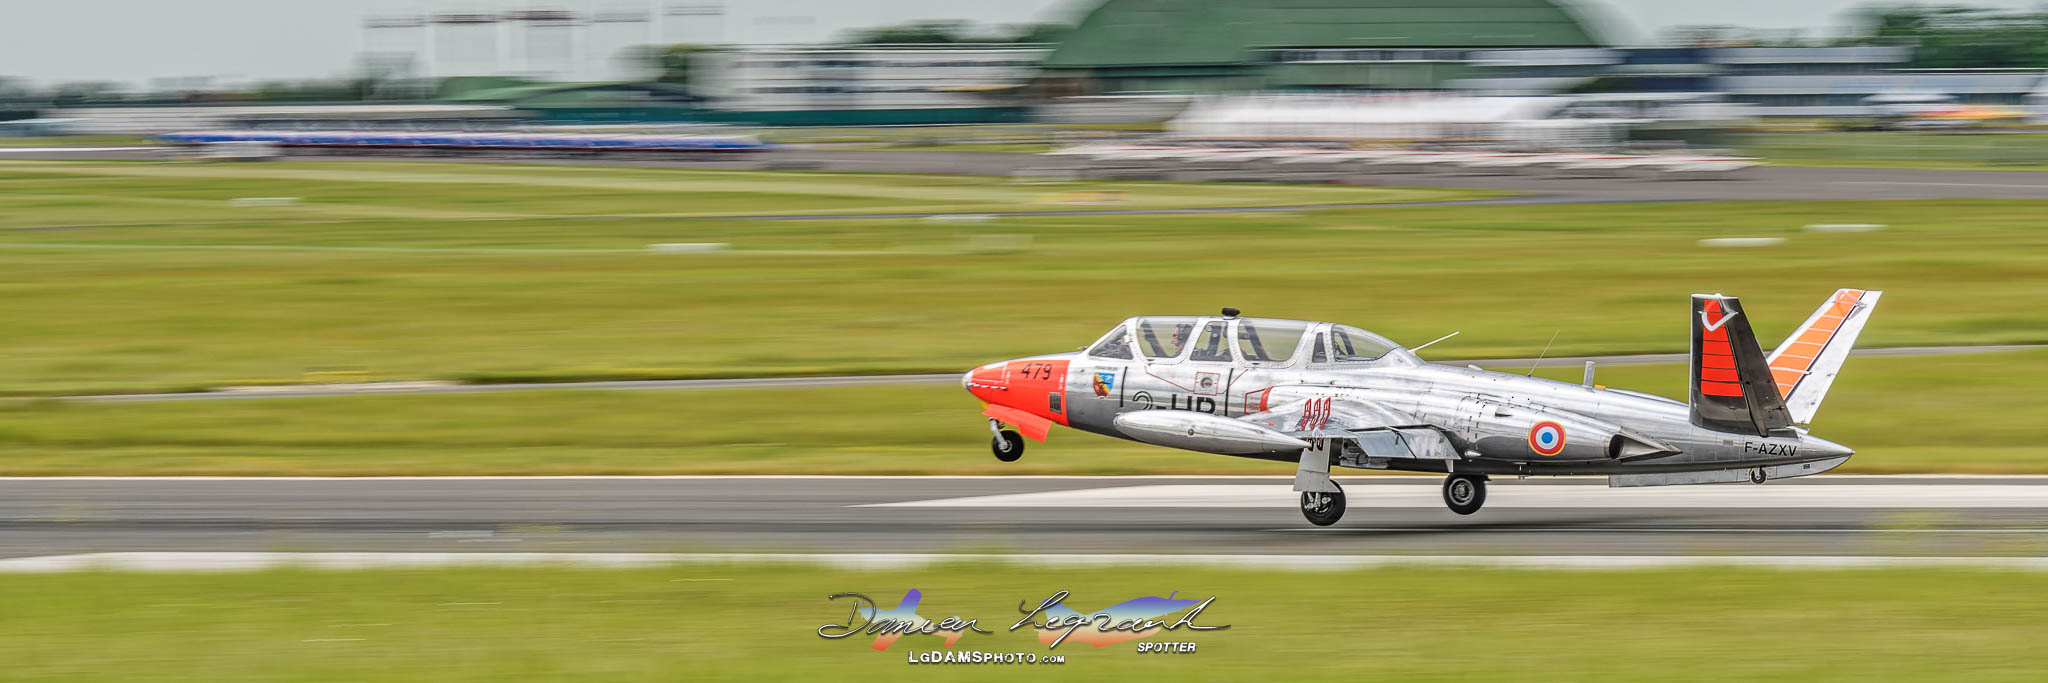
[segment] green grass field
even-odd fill
[[[1394,568],[1336,573],[1185,569],[1071,570],[964,564],[911,570],[859,571],[768,565],[705,565],[636,570],[493,569],[195,574],[89,573],[9,576],[0,586],[0,640],[9,680],[359,681],[644,680],[1177,680],[1749,680],[2037,680],[2048,659],[2041,650],[2048,574],[1914,570],[1791,572],[1738,569],[1590,572]],[[1047,650],[1029,627],[1011,632],[1019,602],[1037,603],[1059,590],[1072,591],[1065,604],[1086,612],[1139,596],[1215,597],[1195,623],[1229,629],[1173,632],[1099,648],[1072,642]],[[871,638],[823,639],[818,627],[847,621],[848,606],[825,599],[831,592],[861,592],[890,608],[912,588],[922,591],[921,616],[973,618],[991,635],[968,634],[954,649],[1065,655],[1063,665],[909,665],[908,652],[942,649],[932,636],[907,636],[878,653]],[[1138,654],[1136,642],[1196,642],[1193,654]]]
[[[0,147],[83,147],[106,146],[136,146],[157,144],[148,136],[134,135],[65,135],[54,136],[0,137]]]
[[[1060,429],[1016,463],[999,463],[987,452],[988,435],[976,401],[956,386],[878,386],[812,389],[746,389],[683,391],[547,391],[493,394],[386,396],[126,404],[89,404],[40,399],[0,401],[0,475],[333,475],[632,474],[1289,474],[1287,464],[1184,452]],[[1856,447],[1858,454],[1838,472],[2048,473],[2048,427],[2038,419],[2037,389],[2048,379],[2048,350],[1959,356],[1853,359],[1834,387],[1815,424],[1815,434]],[[1610,386],[1673,394],[1684,385],[1682,365],[1603,367],[1598,380]],[[1541,374],[1576,382],[1579,367],[1550,369]]]
[[[679,220],[681,213],[960,209],[999,200],[1014,208],[1060,189],[971,178],[364,162],[293,163],[272,165],[0,164],[0,292],[11,304],[0,336],[0,392],[18,395],[205,388],[225,385],[431,378],[486,381],[940,371],[1084,344],[1129,314],[1209,312],[1228,304],[1258,315],[1338,320],[1366,326],[1412,344],[1460,329],[1465,334],[1435,350],[1443,358],[1533,355],[1557,331],[1556,354],[1682,350],[1684,295],[1700,290],[1742,294],[1767,339],[1783,333],[1837,286],[1891,289],[1864,345],[2048,342],[2048,311],[2020,304],[2048,291],[2048,201],[1807,202],[1550,206],[1393,207],[1300,213],[1021,217],[966,223],[897,219],[803,221]],[[1435,198],[1428,190],[1122,183],[1134,206]],[[1703,249],[1702,237],[1787,236],[1789,244],[1767,249]],[[1889,223],[1883,234],[1807,234],[1800,225],[1848,222]],[[725,242],[724,254],[648,253],[647,244]],[[232,207],[234,197],[300,197],[298,206]]]
[[[1890,290],[1861,343],[1866,346],[2048,342],[2048,313],[2030,303],[2048,291],[2048,201],[1944,201],[1393,207],[1292,213],[1009,217],[975,222],[863,219],[772,221],[688,217],[692,212],[875,211],[872,202],[1025,206],[1060,187],[1123,189],[1134,204],[1391,200],[1410,190],[1136,183],[1051,187],[969,178],[379,162],[300,162],[263,165],[0,163],[0,290],[11,315],[0,336],[0,394],[20,396],[426,378],[477,382],[958,371],[987,361],[1074,348],[1129,314],[1209,312],[1228,304],[1255,314],[1358,323],[1412,344],[1458,330],[1431,358],[1534,356],[1555,331],[1552,356],[1684,350],[1684,295],[1713,290],[1743,295],[1762,338],[1774,342],[1839,285]],[[142,406],[15,402],[0,406],[0,467],[9,473],[452,474],[610,472],[1267,472],[1259,463],[1181,454],[1070,433],[1007,470],[986,456],[973,401],[950,386],[818,391],[351,398]],[[2048,471],[2026,390],[2044,374],[2040,356],[1855,361],[1822,419],[1820,432],[1862,449],[1853,471]],[[1675,368],[1613,368],[1601,375],[1609,384],[1664,391],[1680,384]],[[1764,249],[1701,248],[1701,238],[1781,235],[1788,243]],[[1806,234],[1803,224],[1886,222],[1880,234]],[[651,253],[649,243],[726,242],[721,253]],[[234,197],[300,197],[294,206],[233,206]]]
[[[836,214],[843,213],[1021,211],[1064,209],[1057,195],[1076,190],[1120,192],[1124,208],[1173,208],[1427,201],[1487,195],[1475,191],[1334,186],[1285,186],[1103,181],[1064,183],[1014,183],[1000,177],[572,166],[567,165],[349,161],[244,164],[0,161],[0,194],[9,207],[0,227],[193,224],[397,219],[450,220]],[[289,207],[233,207],[230,200],[251,197],[299,197],[303,203]]]
[[[1004,153],[1015,154],[1040,154],[1060,148],[1058,144],[1041,142],[970,142],[969,143],[937,144],[899,143],[865,145],[840,148],[886,151],[957,152]]]

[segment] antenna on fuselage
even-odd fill
[[[1547,352],[1561,331],[1561,327],[1553,333],[1553,336],[1536,359],[1530,370],[1525,376],[1533,376],[1534,372],[1540,364],[1541,360],[1547,355]]]
[[[1421,345],[1409,349],[1410,353],[1415,353],[1427,347],[1450,338],[1458,335],[1461,331],[1455,331]]]

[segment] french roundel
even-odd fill
[[[1534,425],[1528,433],[1528,443],[1531,449],[1542,456],[1554,456],[1561,452],[1564,447],[1566,439],[1565,431],[1561,425],[1552,421],[1543,421]]]

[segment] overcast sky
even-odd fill
[[[25,77],[43,84],[76,80],[113,80],[144,86],[155,78],[207,76],[235,81],[341,76],[350,73],[364,42],[361,20],[373,15],[545,7],[588,11],[645,8],[661,5],[717,5],[719,0],[301,0],[0,0],[0,76]],[[1094,0],[726,0],[724,17],[681,17],[663,31],[669,38],[692,42],[797,43],[827,40],[850,28],[923,20],[963,20],[981,23],[1075,20]],[[1731,24],[1773,29],[1800,28],[1813,35],[1828,35],[1845,20],[1843,12],[1868,0],[1575,0],[1617,24],[1620,42],[1642,42],[1666,26],[1696,24]],[[2038,7],[2044,0],[1942,0],[1951,3],[2006,7]]]

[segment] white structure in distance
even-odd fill
[[[1024,85],[1050,47],[1010,44],[958,44],[924,45],[884,45],[753,47],[706,51],[692,62],[692,90],[717,100],[722,108],[755,111],[882,109],[919,109],[992,106],[991,94]]]

